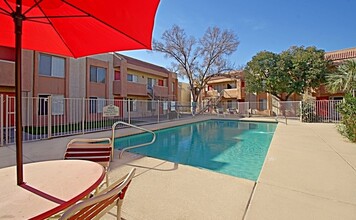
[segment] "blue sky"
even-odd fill
[[[280,52],[287,49],[292,45],[301,46],[315,46],[326,51],[330,51],[348,48],[356,47],[356,0],[340,0],[336,1],[326,0],[270,0],[266,1],[262,0],[222,0],[218,1],[200,0],[161,0],[156,16],[153,38],[159,40],[163,32],[176,24],[185,30],[186,34],[199,38],[203,35],[208,27],[217,26],[223,29],[233,30],[238,36],[240,43],[236,52],[228,59],[237,66],[244,65],[258,52],[264,50],[275,52]],[[164,58],[162,53],[154,52],[149,52],[145,50],[122,52],[122,53],[129,56],[164,67],[170,67],[171,60]]]

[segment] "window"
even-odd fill
[[[172,90],[173,94],[175,90],[175,84],[176,83],[172,82]]]
[[[101,67],[91,66],[90,67],[90,82],[105,83],[106,77],[106,69]]]
[[[38,115],[48,115],[48,99],[49,95],[39,95],[38,110]]]
[[[89,113],[97,113],[97,97],[89,97]]]
[[[333,96],[335,97],[331,97],[328,99],[335,101],[342,101],[344,98],[342,96],[338,97],[339,96]]]
[[[128,111],[133,112],[137,111],[137,100],[135,99],[127,99],[127,107]]]
[[[159,79],[158,82],[158,86],[164,86],[164,81],[161,79]]]
[[[114,76],[114,80],[120,80],[121,79],[120,72],[121,71],[115,71]]]
[[[53,98],[52,99],[51,110],[52,110],[51,114],[54,115],[64,115],[64,96],[62,95],[39,95],[38,110],[38,115],[48,115],[48,107],[49,97]]]
[[[151,78],[147,78],[147,85],[152,87],[152,89],[155,84],[156,86],[156,79]]]
[[[46,76],[55,77],[64,78],[65,74],[65,59],[60,57],[53,56],[44,54],[40,54],[39,57],[39,75]]]
[[[106,100],[102,98],[98,98],[97,101],[97,111],[98,113],[102,113],[103,111],[103,109],[106,104]]]
[[[227,89],[232,89],[236,88],[236,84],[234,83],[228,83],[227,85]]]
[[[175,111],[176,110],[175,106],[176,108],[176,103],[173,101],[171,101],[171,111]]]
[[[150,111],[155,111],[156,109],[156,102],[153,100],[148,100],[147,105],[147,110]]]
[[[259,102],[259,110],[267,110],[267,99],[260,99]]]
[[[217,85],[213,85],[214,90],[218,91],[216,92],[221,92],[223,89],[223,85],[221,84],[215,84]]]
[[[89,113],[95,114],[96,113],[101,113],[103,112],[103,108],[106,104],[106,100],[103,98],[93,97],[89,97]]]
[[[52,95],[52,115],[64,115],[64,96],[62,95]]]
[[[129,74],[127,74],[127,81],[134,82],[138,82],[138,78],[137,75]]]

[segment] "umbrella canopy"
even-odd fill
[[[20,16],[23,20],[22,41],[22,48],[27,49],[53,53],[73,57],[78,57],[112,51],[135,49],[150,49],[155,15],[160,0],[146,0],[142,1],[132,0],[22,0],[22,12]],[[14,18],[16,11],[16,4],[15,0],[0,0],[0,45],[11,47],[15,47],[15,33]]]
[[[0,0],[0,45],[15,48],[15,68],[16,106],[21,106],[21,50],[25,49],[41,51],[73,57],[78,57],[107,52],[124,50],[141,49],[151,49],[152,33],[156,11],[159,4],[159,0],[44,0]],[[16,108],[16,134],[17,168],[18,185],[23,184],[22,155],[22,135],[21,108]]]

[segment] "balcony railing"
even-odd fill
[[[155,85],[154,88],[154,96],[157,97],[167,97],[169,96],[168,91],[168,87],[158,86]]]
[[[119,80],[114,80],[113,83],[113,94],[116,95],[121,95],[122,91],[121,85],[121,81]]]
[[[244,91],[246,90],[243,88],[235,88],[231,89],[225,89],[220,92],[220,94],[217,90],[213,90],[207,91],[206,96],[209,97],[213,98],[214,97],[219,97],[220,95],[224,98],[229,99],[243,99],[245,96]]]
[[[131,82],[127,82],[127,94],[130,95],[147,96],[147,86],[146,84]]]
[[[211,91],[207,91],[206,94],[207,97],[218,97],[219,96],[219,92],[216,90],[209,90]]]
[[[229,98],[227,99],[231,98],[236,99],[241,96],[240,91],[239,93],[238,89],[234,88],[235,89],[224,89],[222,95],[223,93],[223,98]]]

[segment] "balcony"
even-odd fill
[[[131,82],[127,82],[127,94],[130,95],[143,96],[147,96],[147,86],[146,84]]]
[[[243,99],[245,96],[245,88],[235,88],[231,89],[224,89],[222,92],[223,98],[230,99]]]
[[[224,89],[222,92],[223,99],[224,98],[230,99],[232,98],[236,99],[239,94],[238,95],[238,91],[235,87],[235,89]]]
[[[154,88],[154,96],[157,97],[167,97],[169,96],[168,91],[168,87],[158,86],[155,85]]]
[[[113,83],[113,94],[116,95],[121,96],[132,95],[143,96],[147,96],[147,93],[146,84],[137,83],[133,82],[128,82],[121,86],[121,81],[119,80],[114,80]]]
[[[121,81],[119,80],[114,80],[113,83],[113,94],[116,95],[121,95],[122,91],[121,85]]]
[[[212,97],[210,98],[214,97],[218,97],[219,96],[219,92],[216,90],[210,90],[206,92],[206,97]]]
[[[227,89],[222,90],[220,93],[216,90],[211,90],[206,92],[206,97],[208,97],[212,98],[222,96],[222,98],[229,99],[244,99],[245,97],[245,89],[244,87],[240,89],[239,88]]]

